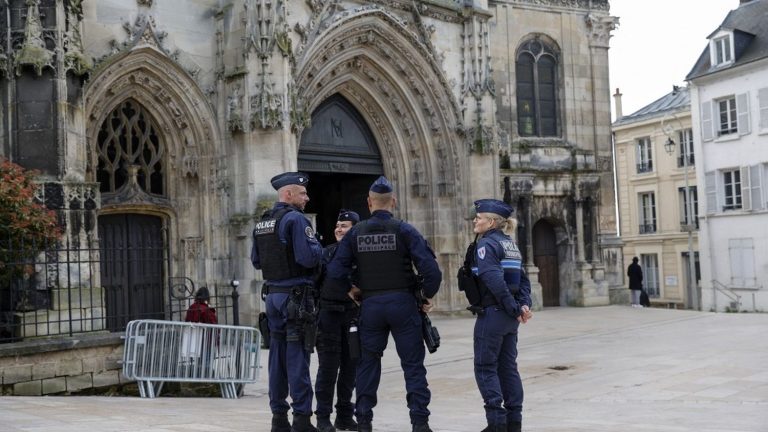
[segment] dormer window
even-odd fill
[[[726,34],[716,37],[711,40],[711,45],[712,65],[717,66],[730,63],[733,61],[732,39],[731,34],[727,33]]]

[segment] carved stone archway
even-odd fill
[[[220,172],[225,152],[218,145],[221,141],[215,114],[195,81],[159,48],[146,44],[114,56],[94,76],[84,91],[85,109],[87,177],[94,182],[98,161],[96,148],[99,130],[105,119],[115,107],[130,99],[140,104],[155,121],[166,147],[167,206],[141,200],[110,204],[99,213],[135,212],[165,215],[168,219],[169,239],[172,249],[183,247],[186,252],[175,254],[179,266],[173,271],[198,279],[209,277],[194,269],[201,258],[210,252],[200,247],[206,238],[212,239],[214,226],[220,217],[213,209],[226,208],[225,194],[220,193]],[[190,255],[189,243],[197,245]]]
[[[457,228],[462,224],[463,209],[469,205],[464,192],[468,190],[466,174],[468,167],[459,131],[462,127],[459,107],[438,64],[422,41],[395,15],[376,6],[346,11],[330,18],[322,26],[324,30],[306,45],[297,61],[295,80],[297,94],[304,99],[309,112],[337,92],[350,101],[366,120],[380,147],[385,173],[395,184],[400,201],[401,216],[421,229],[439,254],[455,254],[462,248]]]

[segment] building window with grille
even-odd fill
[[[653,171],[653,164],[651,142],[649,137],[645,137],[636,140],[636,146],[637,164],[636,166],[638,174],[645,173]]]
[[[679,153],[677,167],[683,167],[687,165],[691,167],[695,165],[694,153],[694,149],[692,129],[691,128],[679,131]]]
[[[741,175],[740,169],[722,171],[723,179],[724,203],[723,210],[734,210],[742,208],[742,198]]]
[[[682,217],[680,222],[682,231],[687,231],[688,226],[692,226],[695,230],[699,228],[698,215],[698,207],[697,186],[689,186],[689,193],[691,200],[691,206],[688,205],[687,197],[684,186],[678,189],[680,207],[680,214]],[[692,217],[689,213],[689,209],[692,213]]]
[[[657,228],[656,220],[655,201],[655,194],[651,192],[639,194],[639,234],[646,234],[655,233]]]
[[[150,195],[163,197],[166,195],[163,163],[165,155],[165,147],[158,133],[158,129],[148,112],[137,101],[129,99],[123,102],[110,113],[102,124],[98,134],[97,143],[98,160],[97,179],[100,183],[101,192],[108,195],[119,194],[122,189],[129,188],[133,181],[144,192]]]
[[[717,107],[717,111],[719,122],[719,126],[717,132],[719,136],[733,134],[738,132],[738,121],[736,101],[736,97],[730,97],[716,101]]]
[[[557,101],[558,73],[558,58],[557,51],[549,44],[537,37],[524,43],[518,50],[516,61],[516,84],[518,131],[519,136],[558,136],[558,105]]]
[[[640,254],[643,276],[644,288],[649,297],[654,298],[660,298],[659,279],[659,271],[657,254]]]

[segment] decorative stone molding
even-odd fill
[[[585,21],[588,31],[588,35],[592,46],[607,48],[609,48],[609,41],[612,36],[611,31],[615,30],[619,22],[619,18],[611,16],[600,16],[590,13],[585,16]]]
[[[0,44],[0,78],[5,77],[7,77],[9,73],[8,58],[4,50],[4,44]]]
[[[290,84],[288,87],[289,91],[290,107],[289,117],[290,123],[290,127],[293,133],[300,137],[303,130],[304,129],[309,127],[311,123],[311,114],[307,107],[305,98],[298,95],[295,89],[295,84]]]
[[[326,1],[320,0],[305,0],[311,11],[310,17],[306,25],[302,25],[298,23],[294,26],[294,31],[300,36],[300,43],[296,50],[296,58],[301,57],[307,47],[313,43],[319,33],[326,29],[328,20],[334,16],[339,11],[344,10],[340,4],[340,0],[330,0]]]
[[[42,73],[42,69],[46,67],[53,67],[53,63],[54,53],[48,50],[43,39],[43,29],[39,9],[40,0],[26,0],[27,10],[23,42],[20,48],[16,51],[14,56],[15,60],[16,76],[21,75],[21,68],[24,66],[32,66],[39,77]]]
[[[465,141],[465,145],[469,153],[490,154],[498,149],[498,139],[495,127],[483,126],[478,127],[468,128],[464,136]]]
[[[229,221],[231,228],[231,232],[235,237],[240,238],[246,238],[249,234],[249,230],[250,222],[255,218],[251,215],[243,214],[238,214],[231,217]]]
[[[505,0],[510,3],[517,3],[537,5],[548,7],[561,7],[573,9],[587,9],[609,11],[609,0]]]
[[[132,205],[149,205],[166,208],[171,208],[171,203],[166,198],[146,193],[138,183],[137,175],[139,170],[139,165],[130,165],[126,167],[128,174],[128,180],[115,193],[105,194],[101,197],[104,207]]]
[[[244,4],[245,12],[244,22],[246,31],[245,44],[245,56],[253,49],[260,59],[265,60],[271,57],[276,45],[284,56],[290,56],[292,49],[292,43],[288,34],[290,30],[287,23],[286,0],[246,0]]]
[[[153,0],[137,0],[137,4],[140,6],[151,7],[153,3]]]
[[[229,196],[231,189],[231,182],[228,173],[228,168],[230,161],[227,157],[218,157],[211,163],[209,180],[211,189],[219,196]]]
[[[185,256],[189,259],[197,259],[201,257],[202,251],[203,237],[186,237],[181,239],[184,246]]]
[[[147,46],[156,49],[171,58],[172,54],[164,45],[164,41],[167,36],[166,32],[157,31],[155,21],[152,16],[144,15],[138,15],[133,23],[126,21],[123,22],[123,28],[127,34],[127,38],[121,43],[114,39],[109,42],[111,49],[109,53],[96,61],[97,67],[104,64],[109,64],[110,59],[118,55],[138,48]]]
[[[80,28],[83,15],[82,8],[82,0],[71,0],[67,9],[67,29],[64,35],[64,45],[66,53],[64,59],[64,66],[66,70],[71,70],[77,75],[83,75],[88,72],[93,68],[93,63],[90,57],[84,54],[82,39]]]
[[[267,72],[262,72],[261,83],[257,95],[251,96],[250,101],[250,107],[251,113],[250,122],[252,128],[273,129],[281,129],[283,125],[283,96],[274,93],[274,84],[269,80]]]
[[[198,177],[199,168],[200,162],[197,147],[187,145],[184,149],[184,155],[182,159],[181,173],[182,177],[188,177],[193,178]]]
[[[242,111],[242,101],[243,97],[240,93],[240,85],[235,85],[231,93],[227,98],[227,112],[226,117],[228,130],[234,133],[239,131],[242,132],[245,130]]]
[[[170,94],[160,81],[151,75],[141,71],[128,74],[115,81],[109,90],[110,94],[117,94],[123,91],[126,87],[139,86],[146,88],[149,93],[153,95],[154,99],[167,109],[168,113],[172,116],[174,122],[177,128],[182,129],[187,127],[188,123],[174,95]]]

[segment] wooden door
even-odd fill
[[[542,287],[542,296],[543,306],[560,306],[559,268],[558,257],[555,231],[553,226],[547,221],[541,220],[534,225],[533,231],[534,263],[539,270],[539,281]]]

